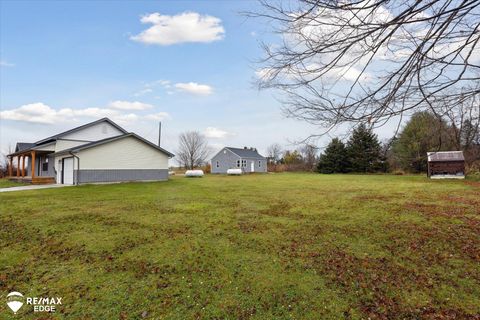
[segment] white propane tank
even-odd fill
[[[185,172],[185,176],[188,177],[203,177],[204,173],[203,170],[188,170]]]
[[[240,175],[242,174],[242,170],[240,169],[228,169],[227,172],[228,175]]]

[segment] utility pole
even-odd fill
[[[158,141],[158,145],[160,148],[161,144],[161,122],[159,122],[159,126]]]

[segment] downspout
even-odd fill
[[[79,185],[79,178],[80,158],[77,156],[71,151],[68,153],[73,156],[73,157],[77,159],[77,165],[76,176],[75,183],[73,184],[78,185]]]

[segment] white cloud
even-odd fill
[[[149,93],[153,92],[154,91],[150,88],[146,88],[141,90],[140,90],[132,95],[136,97],[142,96]]]
[[[178,90],[186,92],[197,95],[209,95],[213,93],[213,88],[207,85],[195,83],[196,82],[191,82],[187,83],[176,83],[175,86]]]
[[[168,95],[172,95],[176,92],[185,92],[196,95],[209,95],[213,93],[213,89],[211,86],[194,82],[182,83],[173,83],[169,80],[158,80],[150,82],[143,84],[143,89],[134,94],[134,96],[140,96],[147,93],[157,92],[159,89],[163,89]],[[158,99],[159,95],[154,98]],[[129,109],[132,110],[138,110],[136,109]]]
[[[209,15],[201,15],[195,12],[185,12],[180,14],[171,16],[158,13],[154,13],[143,16],[140,21],[144,24],[152,24],[152,26],[139,34],[131,37],[132,40],[148,44],[169,45],[188,42],[198,42],[207,43],[223,39],[225,32],[220,19]]]
[[[233,134],[228,132],[214,127],[207,127],[204,132],[204,135],[208,138],[220,139],[225,137],[235,135]]]
[[[3,67],[14,67],[15,65],[16,64],[10,63],[4,60],[0,60],[0,66]]]
[[[110,103],[109,106],[114,109],[125,110],[144,110],[153,108],[153,106],[149,104],[143,103],[136,101],[131,102],[129,101],[122,101],[118,100]]]
[[[57,112],[49,106],[39,102],[40,103],[35,103],[24,105],[16,109],[8,110],[0,112],[0,117],[1,119],[22,121],[38,123],[43,123],[47,124],[54,123],[57,116]]]
[[[170,117],[167,112],[159,112],[154,114],[140,115],[133,113],[123,113],[122,110],[117,110],[109,108],[89,108],[77,109],[67,108],[55,109],[41,102],[36,102],[38,103],[27,104],[14,109],[2,111],[0,113],[0,119],[45,124],[53,124],[66,121],[78,121],[84,118],[88,118],[93,119],[97,118],[108,117],[117,122],[122,123],[127,123],[143,119],[148,120],[162,120]]]
[[[154,114],[150,114],[144,117],[147,118],[145,119],[159,121],[170,118],[169,114],[166,112],[159,112]]]

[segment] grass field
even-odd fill
[[[0,188],[7,188],[21,186],[26,185],[26,184],[18,182],[11,181],[5,178],[0,178]]]
[[[0,295],[16,290],[30,296],[62,296],[63,302],[51,319],[367,319],[480,319],[480,183],[465,181],[431,181],[422,176],[384,176],[293,174],[269,174],[237,177],[209,176],[200,179],[175,177],[168,182],[95,185],[0,194]],[[26,308],[15,319],[36,319],[41,316]],[[0,318],[12,314],[5,304],[0,303]]]

